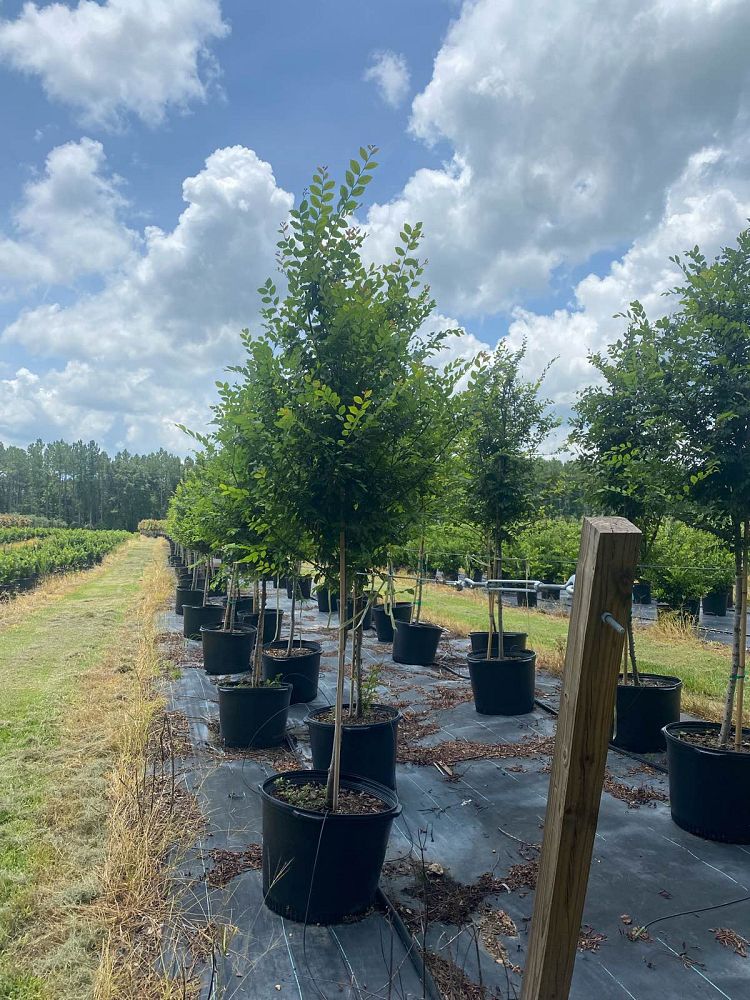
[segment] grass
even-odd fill
[[[135,537],[91,570],[52,580],[0,609],[0,684],[3,693],[0,714],[0,1000],[69,1000],[90,996],[101,952],[102,924],[91,906],[101,898],[107,853],[107,818],[112,808],[110,773],[118,755],[123,728],[128,728],[133,690],[138,686],[132,675],[136,643],[131,643],[146,592],[154,588],[143,579],[163,563],[164,543]]]
[[[720,721],[724,693],[731,665],[731,648],[721,644],[703,642],[675,623],[669,621],[648,627],[636,627],[636,645],[640,669],[644,672],[680,677],[683,681],[682,710],[714,721]],[[423,597],[423,618],[440,624],[459,635],[467,635],[470,630],[487,630],[487,595],[477,591],[454,591],[448,587],[426,584]],[[555,673],[562,673],[569,618],[562,615],[544,613],[530,609],[503,607],[504,626],[507,630],[528,632],[528,646],[537,651],[539,664]]]

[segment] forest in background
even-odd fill
[[[168,501],[191,459],[184,460],[162,449],[145,455],[132,454],[125,450],[111,457],[94,442],[77,441],[71,444],[63,441],[47,443],[38,440],[25,449],[0,443],[0,512],[12,512],[63,521],[70,526],[85,526],[133,531],[141,519],[163,517]]]

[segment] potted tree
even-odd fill
[[[650,578],[655,579],[652,552],[663,525],[670,514],[684,510],[683,471],[679,459],[680,425],[672,413],[666,381],[667,372],[660,348],[665,323],[650,324],[640,303],[634,301],[625,316],[628,322],[624,336],[603,353],[591,355],[591,362],[603,378],[580,393],[576,405],[571,440],[578,452],[580,464],[588,473],[587,492],[592,504],[605,512],[623,515],[638,526],[642,534],[641,564]],[[614,743],[635,753],[663,750],[665,746],[662,730],[665,725],[679,720],[682,683],[680,678],[641,672],[638,668],[632,614],[626,624],[627,640],[621,677],[617,689]]]
[[[696,248],[674,261],[680,265],[685,284],[675,290],[681,303],[675,316],[663,326],[662,355],[668,362],[668,390],[674,416],[681,426],[681,455],[689,497],[696,507],[696,523],[727,543],[735,563],[736,610],[731,665],[722,723],[673,723],[665,727],[668,753],[671,815],[679,826],[706,838],[739,843],[750,843],[750,731],[743,725],[747,634],[747,597],[750,538],[750,229],[739,233],[736,247],[725,247],[712,263]]]
[[[549,412],[547,401],[540,399],[539,390],[546,371],[536,381],[522,380],[520,369],[525,353],[525,345],[513,352],[502,339],[494,352],[473,376],[467,389],[465,410],[467,423],[462,453],[467,468],[466,508],[469,518],[484,529],[490,545],[491,578],[487,583],[489,609],[487,643],[483,651],[467,655],[476,710],[481,714],[523,714],[533,710],[535,681],[535,653],[505,641],[502,601],[503,549],[514,531],[535,511],[536,459],[539,446],[558,422]]]
[[[356,582],[355,601],[359,599],[359,580],[379,563],[388,541],[402,535],[420,477],[428,464],[419,447],[425,420],[413,403],[416,378],[430,379],[429,360],[439,349],[445,334],[420,332],[433,307],[427,290],[418,286],[423,267],[415,257],[422,227],[405,225],[393,261],[381,266],[364,264],[361,253],[364,236],[350,221],[372,176],[374,148],[368,148],[352,161],[338,192],[326,169],[316,171],[308,192],[282,231],[278,260],[288,290],[282,299],[270,279],[262,289],[265,337],[247,344],[262,383],[259,394],[267,407],[268,444],[264,481],[273,508],[294,517],[309,531],[316,565],[337,566],[340,610],[346,608],[350,587]],[[359,657],[361,627],[352,630],[352,656],[348,700],[346,694],[348,629],[344,612],[339,621],[339,649],[330,768],[286,773],[269,778],[262,786],[264,899],[270,908],[294,919],[325,923],[362,911],[372,903],[392,821],[401,809],[392,789],[361,774],[346,774],[343,737],[356,726],[384,725],[392,754],[398,713],[366,701]]]

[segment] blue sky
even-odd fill
[[[255,288],[273,268],[273,234],[319,162],[338,170],[363,143],[378,144],[380,168],[359,220],[368,230],[368,253],[384,256],[403,219],[421,220],[439,321],[468,331],[449,343],[449,354],[468,354],[505,336],[527,343],[530,375],[557,356],[547,386],[563,416],[591,374],[585,357],[619,332],[612,315],[637,296],[654,312],[665,308],[661,293],[673,280],[667,256],[699,241],[709,253],[733,239],[750,214],[748,174],[750,77],[743,42],[750,30],[750,5],[739,0],[599,0],[463,0],[402,0],[257,3],[246,0],[108,0],[29,4],[6,0],[0,7],[0,376],[0,441],[22,444],[35,437],[94,437],[109,449],[187,448],[173,425],[203,426],[221,368],[238,360],[238,330],[256,319]]]

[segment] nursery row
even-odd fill
[[[34,545],[10,545],[0,549],[0,588],[6,591],[31,588],[42,577],[50,574],[83,569],[101,561],[104,556],[131,535],[127,532],[121,531],[56,528],[45,530]]]
[[[11,513],[0,513],[0,528],[27,527],[66,527],[66,522],[59,519],[52,519],[42,516]]]
[[[35,538],[43,538],[51,535],[60,530],[59,528],[43,527],[19,527],[0,527],[0,546],[8,545]]]

